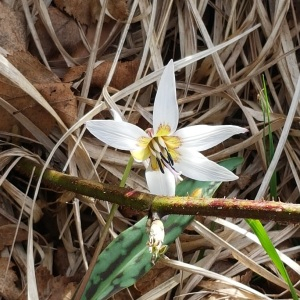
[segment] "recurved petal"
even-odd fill
[[[164,70],[160,81],[158,87],[157,93],[155,99],[153,111],[153,124],[154,134],[156,134],[158,130],[161,125],[165,125],[170,127],[170,134],[172,134],[176,131],[178,123],[178,106],[176,96],[176,89],[173,60],[170,61]]]
[[[154,171],[149,167],[146,171],[145,175],[148,187],[151,194],[159,195],[164,196],[174,196],[175,194],[175,178],[173,174],[167,169],[165,167],[164,171],[164,175],[161,171]]]
[[[247,132],[248,130],[244,128],[236,126],[228,125],[218,125],[214,126],[206,125],[196,125],[179,129],[174,135],[179,137],[181,141],[182,146],[186,148],[192,148],[198,151],[202,151],[211,148],[227,139],[233,135]]]
[[[174,164],[174,168],[178,171],[181,171],[183,175],[195,180],[204,181],[230,181],[238,179],[238,178],[235,174],[223,167],[212,161],[211,161],[197,151],[190,149],[180,148],[180,157],[179,161]]]
[[[140,148],[138,144],[139,140],[144,137],[149,138],[145,132],[140,128],[132,124],[125,122],[110,120],[92,120],[86,122],[87,129],[98,139],[112,147],[117,148],[121,150],[136,150]]]

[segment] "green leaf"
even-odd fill
[[[123,232],[114,240],[110,243],[104,251],[100,254],[93,270],[89,281],[82,296],[82,300],[86,299],[91,300],[106,299],[120,290],[133,285],[136,281],[150,270],[152,266],[151,259],[152,256],[146,244],[148,240],[148,235],[146,231],[146,224],[147,218],[145,217],[134,225]],[[165,234],[164,244],[169,246],[180,235],[188,224],[193,220],[194,216],[169,215],[164,222]],[[212,197],[217,188],[220,186],[221,182],[201,182],[189,179],[186,179],[177,185],[176,195],[181,196],[185,196],[192,193],[196,190],[201,190],[201,197]],[[231,170],[237,167],[242,162],[242,158],[232,158],[225,161],[220,162],[221,165]]]
[[[261,243],[262,246],[271,259],[283,278],[289,286],[290,290],[291,293],[294,300],[297,300],[298,298],[297,294],[290,279],[286,270],[283,263],[280,258],[265,229],[259,220],[247,219],[246,220],[246,221],[253,231]]]
[[[147,218],[145,217],[134,225],[123,232],[115,239],[108,246],[99,256],[91,275],[90,279],[83,294],[82,299],[86,299],[90,300],[95,299],[106,299],[118,291],[134,284],[136,280],[146,273],[152,267],[151,262],[151,255],[146,246],[148,236],[146,233],[146,224]]]

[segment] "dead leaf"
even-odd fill
[[[241,174],[239,177],[238,181],[237,179],[237,183],[239,187],[239,188],[243,190],[244,189],[249,185],[250,185],[251,181],[251,175],[249,174]]]
[[[20,51],[18,52],[14,52],[12,55],[8,55],[7,58],[29,81],[33,84],[38,83],[45,83],[60,82],[60,79],[53,72],[49,70],[42,64],[40,62],[36,57],[32,56],[29,52]]]
[[[55,0],[54,2],[58,8],[59,8],[75,18],[80,24],[90,25],[94,23],[98,20],[100,14],[101,6],[99,0],[90,0],[86,1],[82,0]],[[128,8],[126,0],[109,0],[107,4],[107,9],[110,15],[116,20],[126,20],[128,16]]]
[[[48,11],[53,27],[58,39],[64,48],[71,56],[73,52],[82,42],[78,26],[74,19],[64,13],[55,7],[49,5]],[[57,57],[60,53],[45,27],[41,19],[38,19],[35,25],[40,41],[46,57],[52,60]],[[33,41],[30,42],[29,50],[34,56],[39,56],[38,52]]]
[[[0,76],[0,97],[4,98],[6,101],[29,119],[46,134],[48,135],[55,124],[55,120],[46,111],[29,96],[27,94],[17,87],[4,82]],[[6,132],[15,132],[16,130],[15,126],[18,125],[18,130],[20,134],[24,136],[33,138],[32,134],[25,128],[9,113],[5,109],[0,109],[0,130]]]
[[[26,37],[27,39],[25,17],[23,12],[14,11],[11,7],[0,1],[0,46],[9,52],[20,51],[24,51],[26,48]]]
[[[158,261],[152,269],[136,282],[133,286],[129,287],[130,294],[135,300],[151,290],[172,277],[176,272],[176,270],[170,267],[167,267]],[[123,289],[114,295],[114,300],[120,300],[129,298],[128,289]],[[159,300],[162,299],[166,299],[163,296],[155,299]]]
[[[123,89],[134,82],[139,65],[140,61],[138,60],[132,60],[134,61],[122,62],[118,62],[116,69],[111,82],[109,85],[110,86],[119,90]],[[109,61],[105,61],[95,68],[92,77],[91,86],[101,88],[103,87],[105,83],[110,69],[113,63]],[[68,71],[65,75],[63,79],[64,82],[74,82],[77,80],[81,79],[84,74],[86,70],[86,66],[75,66]]]
[[[128,15],[128,10],[127,1],[125,0],[109,0],[107,6],[107,8],[109,12],[116,20],[120,20],[123,21],[127,19]]]
[[[58,246],[56,251],[54,253],[54,259],[53,261],[55,270],[57,274],[64,274],[66,273],[69,266],[68,257],[68,256],[67,252],[65,248],[61,246]]]
[[[82,24],[89,25],[96,22],[96,18],[99,16],[101,7],[100,5],[100,1],[98,0],[70,0],[72,1],[64,0],[55,0],[54,2],[57,7],[63,11],[64,11],[75,18],[76,20]]]
[[[246,285],[250,285],[250,281],[251,281],[253,275],[253,271],[252,270],[248,270],[244,272],[245,273],[241,275],[241,277],[240,282]]]
[[[114,20],[110,19],[109,21],[104,23],[102,27],[101,35],[99,41],[99,50],[101,54],[100,55],[104,53],[105,49],[111,44],[114,39],[118,36],[117,33],[112,37],[110,35],[116,25],[116,23]],[[87,59],[89,56],[89,52],[82,42],[81,42],[76,45],[71,53],[72,53],[73,57],[79,58],[83,58],[83,61],[87,61]],[[91,24],[90,26],[89,24],[86,34],[86,39],[90,46],[94,43],[95,34],[96,32],[97,24]],[[119,31],[122,27],[119,26]],[[99,51],[98,54],[99,56]]]
[[[39,62],[37,58],[26,52],[21,51],[8,56],[7,58],[37,89],[54,109],[66,124],[67,126],[71,126],[75,121],[77,114],[77,104],[76,99],[71,90],[70,84],[62,83],[58,77]],[[55,124],[54,118],[40,105],[21,89],[17,87],[4,77],[0,76],[0,96],[28,118],[46,134],[50,133]],[[12,132],[13,128],[17,123],[18,126],[23,125],[18,123],[14,117],[3,109],[0,109],[0,116],[1,120],[0,125],[0,130],[8,132]],[[32,137],[31,133],[21,126],[21,134]]]
[[[8,300],[12,300],[19,299],[20,293],[21,295],[21,290],[16,287],[16,282],[18,279],[18,277],[15,272],[12,268],[14,264],[10,262],[9,265],[8,271],[6,272],[7,267],[8,263],[8,258],[2,257],[0,259],[0,294],[1,298]]]
[[[51,274],[47,268],[40,265],[36,269],[36,278],[39,297],[40,300],[72,299],[78,283],[72,282],[72,277],[60,276],[55,277]],[[20,299],[23,300],[27,299],[26,290]]]
[[[230,193],[236,184],[237,183],[233,181],[231,182],[223,182],[219,188],[215,196],[216,197],[225,197],[230,194]]]
[[[72,126],[76,120],[77,110],[76,99],[71,89],[71,84],[58,82],[58,83],[54,83],[42,84],[36,84],[34,85],[49,103],[68,127]]]
[[[84,1],[80,0],[74,1],[65,1],[57,0],[57,7],[49,6],[48,11],[49,16],[56,35],[64,49],[74,58],[83,58],[82,61],[86,61],[89,56],[89,49],[82,41],[79,25],[77,23],[74,19],[78,20],[81,24],[82,33],[85,35],[87,45],[92,45],[94,41],[96,29],[96,18],[98,18],[100,9],[100,5],[98,0]],[[66,71],[62,68],[63,59],[60,53],[48,32],[44,24],[41,19],[38,19],[35,25],[40,41],[46,57],[50,60],[52,64],[60,68],[60,72],[63,73]],[[102,52],[108,47],[107,43],[117,37],[117,32],[113,37],[109,35],[116,25],[116,21],[108,17],[107,20],[103,25],[99,42],[99,48]],[[39,57],[39,53],[33,40],[31,40],[29,46],[29,51],[35,56]],[[65,10],[68,14],[64,13]]]
[[[149,291],[160,284],[164,282],[170,278],[175,274],[176,270],[170,267],[168,267],[158,261],[152,269],[141,278],[137,281],[135,285],[136,289],[140,291],[142,295]]]
[[[17,229],[15,225],[8,224],[0,227],[0,252],[6,246],[11,246],[13,243],[16,230],[18,230],[16,237],[16,242],[19,242],[27,240],[28,236],[28,232],[25,230],[21,228]]]

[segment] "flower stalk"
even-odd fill
[[[46,169],[42,177],[42,183],[47,186],[57,191],[69,191],[86,196],[81,199],[86,201],[88,205],[96,199],[107,201],[131,208],[140,211],[147,211],[151,208],[153,212],[156,212],[162,215],[172,214],[189,215],[198,215],[222,217],[247,218],[265,220],[271,220],[283,222],[296,223],[300,222],[300,205],[288,203],[259,200],[251,200],[218,198],[186,197],[161,196],[144,193],[129,189],[107,184],[99,183],[94,181],[81,179],[77,177],[68,175],[51,169]],[[40,164],[24,158],[16,165],[15,169],[24,176],[30,178],[33,169],[35,168],[34,179],[36,179],[40,176],[42,168]]]

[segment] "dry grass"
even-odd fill
[[[74,64],[87,62],[86,74],[77,88],[78,113],[73,127],[68,126],[26,77],[4,57],[0,55],[0,73],[29,95],[55,118],[57,125],[48,136],[34,123],[10,104],[8,99],[0,98],[1,109],[9,112],[31,131],[32,137],[20,136],[18,129],[14,132],[1,132],[0,177],[1,218],[8,220],[16,228],[25,228],[29,233],[28,248],[18,240],[11,246],[4,246],[1,257],[10,257],[18,268],[19,282],[24,288],[27,283],[33,299],[37,297],[35,274],[38,265],[46,266],[52,274],[71,276],[78,282],[85,271],[92,252],[111,206],[107,203],[98,202],[89,206],[82,204],[79,196],[67,192],[59,195],[41,188],[39,180],[26,192],[29,183],[12,172],[13,167],[21,157],[26,156],[43,162],[45,168],[50,165],[69,174],[118,185],[130,154],[108,148],[85,133],[84,122],[95,117],[108,117],[107,109],[112,108],[120,112],[127,121],[137,123],[146,128],[152,121],[152,102],[162,67],[172,58],[177,62],[176,69],[177,94],[180,113],[179,127],[197,124],[235,124],[249,128],[249,134],[242,138],[229,140],[206,155],[216,161],[232,155],[244,156],[244,163],[237,170],[240,180],[221,189],[220,195],[250,199],[269,198],[268,187],[271,173],[276,169],[278,176],[278,194],[280,201],[298,203],[300,198],[299,121],[299,36],[300,26],[298,1],[157,1],[130,1],[128,22],[116,23],[111,33],[110,44],[97,55],[96,39],[90,46],[90,55],[76,59],[66,51],[57,38],[44,3],[37,10],[61,54],[59,59],[48,60],[40,47],[40,53],[45,65],[61,76]],[[169,256],[179,261],[172,266],[176,269],[186,268],[180,261],[198,266],[250,286],[260,292],[269,294],[269,298],[287,298],[285,285],[254,237],[246,230],[247,226],[241,219],[221,220],[210,218],[203,218],[191,224],[179,243],[170,248]],[[177,299],[257,299],[254,290],[241,293],[234,285],[221,283],[216,280],[208,281],[205,273],[197,274],[192,272],[159,277],[157,287],[153,287],[141,299],[169,299],[177,295]],[[268,221],[266,227],[276,247],[282,251],[283,259],[289,270],[294,270],[293,281],[300,280],[299,253],[298,225],[276,225]],[[270,126],[279,150],[273,164],[268,169],[263,142],[263,116],[260,102],[257,97],[262,91],[262,73],[267,82],[272,113]],[[140,60],[135,82],[127,87],[120,90],[110,87],[110,83],[119,60],[132,60],[136,58]],[[96,63],[105,59],[113,61],[105,85],[98,95],[93,93],[90,87],[92,71]],[[122,210],[117,212],[107,241],[128,227],[139,214]],[[126,185],[134,189],[147,190],[142,165],[135,164]],[[28,27],[33,28],[32,5],[24,0],[19,9],[26,11]],[[234,37],[238,37],[238,41],[217,52],[210,51],[216,46]],[[95,32],[102,32],[105,16],[102,10]],[[241,39],[238,35],[258,24],[261,25]],[[208,229],[213,219],[219,225],[213,233]],[[195,54],[208,49],[207,56],[200,58]],[[135,299],[141,294],[136,290],[131,290]],[[56,229],[52,233],[43,219]],[[63,268],[57,267],[63,260],[65,264]],[[40,4],[44,1],[33,1]]]

